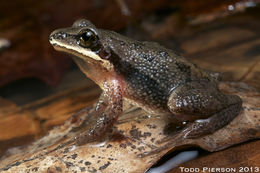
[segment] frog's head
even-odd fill
[[[110,55],[108,51],[105,50],[103,41],[99,38],[103,31],[98,29],[90,22],[84,19],[80,19],[75,22],[71,27],[58,29],[52,32],[50,36],[49,40],[56,50],[68,53],[73,56],[75,60],[81,69],[88,77],[92,77],[98,73],[102,76],[102,74],[113,71],[113,65],[108,59]],[[101,79],[92,79],[96,82]]]
[[[82,19],[75,21],[72,27],[58,29],[52,32],[50,36],[50,42],[54,47],[56,50],[68,53],[82,59],[82,60],[87,61],[99,61],[103,63],[105,63],[105,65],[109,65],[108,61],[106,60],[108,55],[104,52],[102,44],[99,38],[100,32],[92,23],[86,20]]]

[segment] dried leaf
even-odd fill
[[[164,154],[181,146],[196,145],[209,151],[217,151],[248,140],[260,137],[260,94],[243,83],[221,83],[220,88],[227,93],[239,95],[243,101],[243,109],[239,115],[228,125],[212,134],[196,139],[184,139],[181,133],[171,137],[167,142],[158,144],[157,142],[169,136],[163,133],[167,121],[163,117],[155,116],[150,116],[141,110],[130,106],[126,109],[118,122],[112,135],[105,139],[105,142],[99,144],[95,143],[88,144],[81,146],[75,146],[74,137],[82,130],[75,130],[84,120],[86,112],[91,111],[91,108],[84,110],[70,118],[63,126],[57,127],[49,132],[49,134],[23,149],[19,150],[10,151],[10,155],[2,160],[0,164],[1,171],[6,172],[20,171],[23,172],[37,170],[35,171],[42,172],[59,170],[63,172],[83,171],[90,172],[96,171],[107,172],[144,172],[161,158]]]

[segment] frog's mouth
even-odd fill
[[[103,59],[97,54],[89,49],[81,47],[77,44],[75,40],[73,45],[71,41],[71,44],[65,43],[64,43],[62,39],[57,39],[61,36],[57,35],[59,33],[55,32],[57,33],[52,33],[49,40],[50,42],[53,46],[55,50],[67,53],[74,56],[75,57],[77,57],[85,61],[94,61],[99,63],[108,70],[109,70],[113,69],[113,65],[107,60]]]
[[[90,58],[98,61],[102,60],[98,55],[90,50],[81,47],[76,44],[72,44],[70,45],[57,40],[52,38],[52,36],[51,34],[50,41],[50,42],[56,50],[64,52],[71,54],[72,54],[85,60]]]

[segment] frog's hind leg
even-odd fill
[[[236,104],[231,105],[227,108],[223,109],[219,112],[214,114],[210,117],[206,119],[199,119],[194,122],[186,127],[183,131],[185,139],[186,138],[196,138],[205,135],[214,133],[217,130],[223,127],[233,120],[239,113],[241,109],[241,104],[238,103]]]
[[[183,86],[178,87],[170,96],[168,102],[168,108],[178,120],[182,121],[186,121],[190,122],[186,126],[182,131],[184,137],[189,138],[195,138],[206,135],[212,133],[226,125],[236,117],[239,113],[241,109],[242,101],[238,96],[234,95],[226,95],[222,93],[218,90],[216,86],[209,84],[205,83],[193,82],[195,83],[189,83]]]

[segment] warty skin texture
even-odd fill
[[[97,29],[93,24],[86,20],[79,20],[74,23],[72,27],[55,30],[50,37],[50,41],[55,49],[71,54],[73,58],[85,75],[98,84],[103,91],[93,116],[86,125],[86,131],[77,138],[78,144],[95,141],[104,135],[108,130],[112,128],[118,117],[122,113],[123,99],[146,110],[149,114],[167,115],[172,122],[178,127],[191,122],[195,124],[190,128],[183,127],[187,138],[194,138],[208,134],[213,132],[229,123],[240,112],[242,101],[238,96],[232,95],[226,95],[220,92],[217,86],[219,76],[215,73],[204,70],[195,65],[173,51],[153,42],[141,42],[121,35],[112,31]]]

